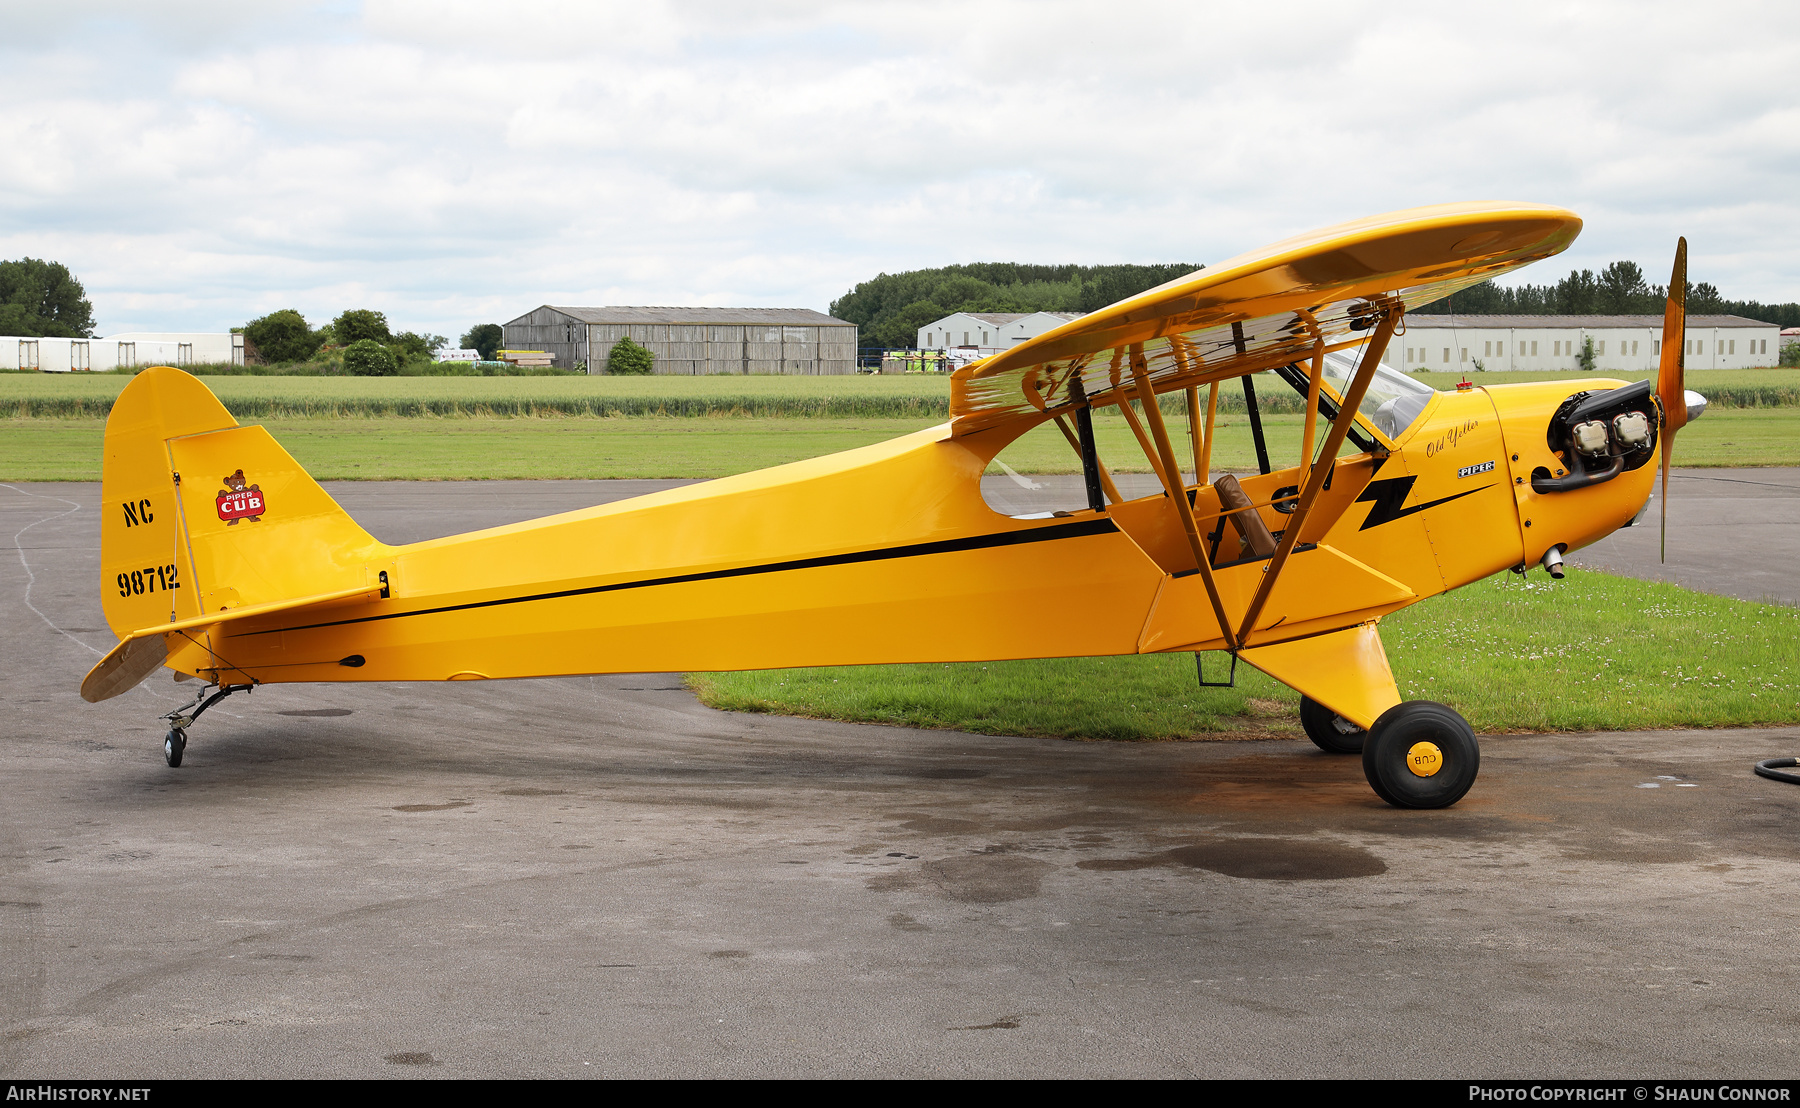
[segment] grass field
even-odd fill
[[[1678,587],[1573,569],[1563,582],[1503,574],[1395,614],[1382,623],[1383,637],[1403,698],[1443,701],[1464,714],[1479,732],[1603,730],[1800,723],[1800,610],[1698,594]],[[1297,693],[1241,665],[1236,689],[1198,688],[1191,654],[1007,662],[873,666],[690,675],[688,681],[705,703],[719,708],[991,733],[1094,739],[1154,740],[1299,736]],[[1223,654],[1207,655],[1209,680],[1223,676]]]
[[[235,416],[242,418],[393,416],[490,417],[567,415],[764,416],[941,419],[948,414],[950,378],[931,375],[848,375],[824,377],[775,376],[525,377],[393,377],[389,378],[216,376],[201,378]],[[130,378],[119,374],[0,374],[0,414],[31,418],[103,418]],[[1688,386],[1707,395],[1715,408],[1800,406],[1800,368],[1694,372],[1687,375]],[[1284,385],[1265,377],[1258,396],[1272,414],[1299,413],[1302,399]],[[1482,385],[1579,378],[1569,373],[1474,373],[1468,378]],[[1221,389],[1222,411],[1242,413],[1242,391],[1234,380]],[[1439,389],[1453,388],[1460,374],[1422,373],[1415,377]],[[1184,410],[1180,394],[1167,394],[1161,402],[1168,412]]]
[[[949,377],[922,375],[847,375],[843,376],[635,377],[274,377],[228,376],[200,378],[236,417],[243,418],[394,416],[504,417],[656,415],[673,416],[738,415],[941,419],[948,414]],[[0,374],[0,413],[28,417],[103,417],[130,377],[81,374]]]
[[[257,420],[318,479],[409,480],[671,478],[719,477],[876,443],[932,425],[936,418],[718,418],[298,418]],[[1800,408],[1716,411],[1685,428],[1677,441],[1675,463],[1684,466],[1800,465]],[[99,480],[104,420],[92,418],[0,419],[0,480]],[[1033,431],[1002,453],[1002,460],[1023,473],[1078,473],[1078,460],[1053,426]],[[1100,454],[1118,473],[1149,472],[1146,461],[1122,419],[1114,415],[1095,419]],[[1214,469],[1252,471],[1256,463],[1246,418],[1232,415],[1218,422]],[[1287,465],[1296,457],[1302,422],[1299,416],[1268,416],[1264,423],[1272,457]]]

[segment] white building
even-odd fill
[[[243,335],[230,333],[125,333],[104,338],[0,337],[0,369],[35,369],[49,372],[94,371],[162,365],[183,366],[214,364],[244,365]]]
[[[972,357],[992,356],[1083,315],[1071,312],[1003,313],[973,313],[957,312],[919,328],[918,349],[944,349],[959,348],[969,351]]]
[[[1524,370],[1543,371],[1577,370],[1584,342],[1593,340],[1595,371],[1634,372],[1655,371],[1661,358],[1662,316],[1406,315],[1403,334],[1394,335],[1386,361],[1406,371],[1430,370],[1451,372]],[[1686,321],[1685,367],[1689,369],[1730,369],[1775,366],[1779,357],[1780,327],[1734,315],[1689,316]]]

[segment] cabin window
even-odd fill
[[[1534,357],[1537,355],[1537,349],[1538,343],[1534,341],[1530,343],[1531,351],[1531,356]]]
[[[1638,352],[1638,342],[1634,340],[1631,344],[1631,350],[1630,352],[1632,356],[1636,356]]]
[[[1443,360],[1447,365],[1451,360],[1451,352],[1450,348],[1443,348]]]
[[[1660,356],[1660,340],[1652,340],[1652,356]]]
[[[1460,362],[1467,362],[1469,359],[1469,352],[1468,348],[1460,348]]]
[[[1727,353],[1735,355],[1735,340],[1731,340],[1728,345],[1729,347]]]
[[[1416,421],[1436,392],[1430,387],[1384,363],[1378,365],[1358,412],[1390,439],[1396,439]],[[1323,381],[1328,397],[1321,397],[1321,415],[1329,417],[1335,414],[1335,405],[1325,401],[1340,398],[1355,372],[1360,351],[1329,352],[1325,358]],[[1298,392],[1305,395],[1309,376],[1304,366],[1277,372]],[[1351,437],[1354,441],[1358,436],[1353,429]]]
[[[1605,355],[1606,351],[1606,344],[1605,340],[1602,340],[1597,343],[1596,355]]]

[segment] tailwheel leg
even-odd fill
[[[1384,712],[1368,733],[1362,752],[1365,775],[1374,791],[1389,804],[1402,808],[1421,809],[1444,808],[1459,801],[1473,784],[1479,769],[1479,747],[1471,727],[1457,712],[1442,703],[1409,700]]]
[[[163,749],[166,762],[170,768],[180,767],[187,742],[187,730],[205,711],[224,698],[236,692],[253,691],[255,684],[247,684],[217,686],[209,684],[202,688],[192,701],[175,711],[160,717],[171,725],[166,735]]]

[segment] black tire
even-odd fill
[[[1381,716],[1370,731],[1362,753],[1365,776],[1376,794],[1395,807],[1414,809],[1444,808],[1460,800],[1472,785],[1479,771],[1479,747],[1472,729],[1459,713],[1445,705],[1428,701],[1413,701],[1394,706]],[[1429,743],[1437,747],[1441,760],[1440,768],[1426,776],[1413,771],[1408,761],[1416,744]],[[1429,757],[1429,751],[1422,751],[1420,757]]]
[[[1339,716],[1329,708],[1303,695],[1300,708],[1300,717],[1305,731],[1310,740],[1323,751],[1334,754],[1359,754],[1364,748],[1367,732]]]
[[[171,729],[165,737],[164,752],[166,761],[169,767],[177,768],[181,765],[186,741],[185,733],[180,729]]]

